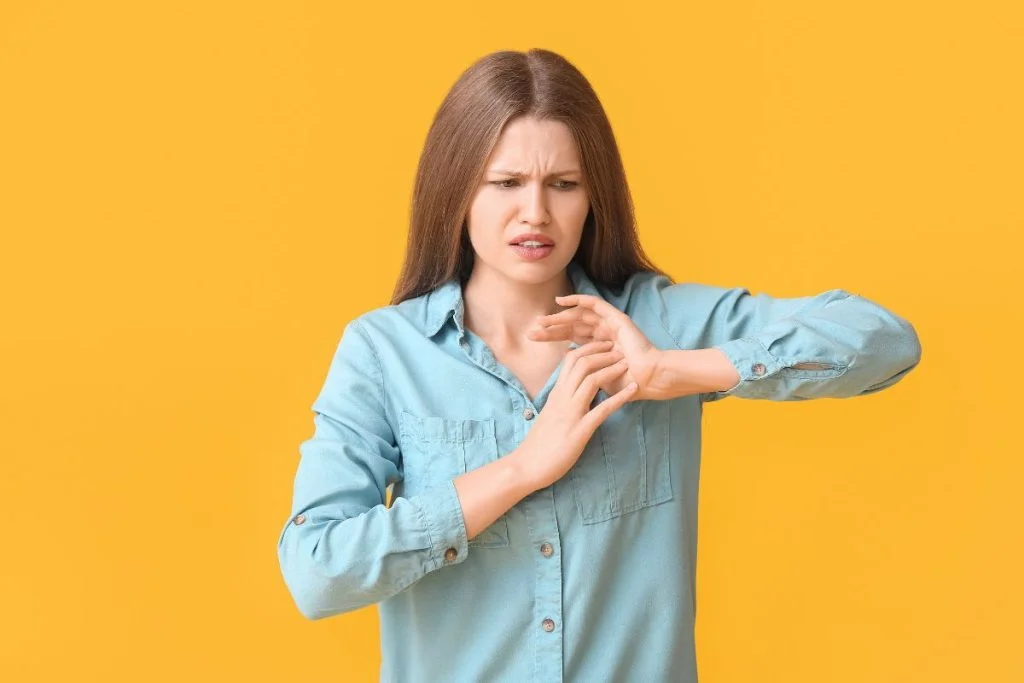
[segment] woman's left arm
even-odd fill
[[[730,362],[739,380],[729,388],[701,392],[704,402],[733,396],[781,401],[853,397],[874,393],[894,385],[920,363],[922,346],[912,323],[875,302],[839,288],[811,296],[781,299],[762,293],[753,296],[746,287],[724,288],[694,283],[671,284],[663,278],[653,278],[649,294],[656,315],[678,350],[716,350]],[[677,368],[688,362],[684,355],[675,358]],[[672,354],[664,355],[664,362],[671,363]]]
[[[732,396],[780,401],[852,397],[878,392],[896,383],[920,363],[921,345],[914,327],[905,319],[874,302],[838,288],[812,296],[779,299],[765,294],[752,295],[745,287],[726,288],[694,283],[674,284],[663,276],[651,273],[635,277],[624,295],[626,312],[593,295],[572,295],[555,300],[570,309],[538,319],[538,327],[529,333],[536,340],[572,339],[580,344],[593,340],[611,339],[630,365],[621,382],[637,381],[640,388],[634,400],[663,400],[698,393],[704,402]],[[605,388],[612,393],[619,387]]]

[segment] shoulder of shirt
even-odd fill
[[[395,334],[408,334],[410,326],[422,334],[426,328],[426,319],[427,303],[430,292],[417,297],[403,301],[398,304],[390,304],[371,309],[362,313],[351,320],[348,325],[359,328],[361,332],[372,339],[381,336],[388,337]]]
[[[629,277],[620,289],[614,289],[602,284],[595,285],[601,296],[615,307],[628,313],[640,306],[646,306],[651,298],[659,295],[662,289],[673,284],[671,280],[662,274],[652,271],[639,271]]]

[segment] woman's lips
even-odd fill
[[[542,259],[549,255],[554,250],[554,245],[545,245],[537,247],[524,246],[521,244],[510,245],[517,254],[525,260],[534,261]]]

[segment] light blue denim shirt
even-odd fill
[[[597,431],[571,470],[553,485],[528,495],[477,537],[469,540],[452,478],[503,457],[523,441],[558,377],[557,369],[533,401],[516,378],[465,325],[461,286],[455,279],[418,298],[366,312],[346,325],[313,409],[315,434],[301,444],[291,511],[278,539],[279,568],[299,611],[309,619],[319,619],[378,604],[382,655],[381,682],[697,682],[695,643],[698,488],[703,404],[730,396],[783,401],[861,396],[892,386],[920,362],[921,346],[912,324],[874,302],[839,289],[801,298],[775,298],[743,289],[681,283],[647,272],[634,275],[620,292],[597,285],[574,263],[568,269],[577,293],[597,295],[626,313],[658,349],[721,348],[742,378],[730,390],[661,401],[634,401],[615,411]],[[394,485],[390,507],[385,504],[387,486]]]

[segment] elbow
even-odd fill
[[[289,586],[290,592],[294,603],[299,613],[308,620],[313,621],[320,620],[332,614],[327,610],[323,609],[323,604],[317,595],[308,595],[302,592],[293,589]]]
[[[890,370],[886,378],[861,390],[858,395],[873,394],[893,386],[902,380],[921,363],[922,351],[920,339],[916,331],[910,323],[900,318],[899,322],[900,330],[899,342],[892,346],[896,351],[890,358]]]
[[[331,615],[327,593],[316,576],[308,561],[304,562],[300,561],[298,557],[279,551],[279,557],[281,573],[294,605],[302,616],[309,620],[319,620]]]
[[[311,621],[320,620],[354,610],[356,606],[349,606],[338,601],[337,596],[337,589],[308,562],[296,562],[294,558],[282,557],[281,562],[282,575],[294,605],[302,616]]]
[[[922,357],[922,347],[919,335],[913,325],[908,321],[904,319],[900,319],[900,325],[902,329],[904,342],[904,355],[902,359],[902,366],[901,371],[905,374],[919,365]]]
[[[881,316],[877,334],[870,342],[871,347],[883,349],[888,357],[888,364],[893,374],[901,378],[919,365],[922,357],[922,346],[919,334],[912,323],[907,319],[892,311],[873,304],[881,311]]]
[[[316,596],[308,597],[300,597],[297,593],[292,593],[294,602],[300,614],[308,620],[313,621],[321,620],[334,615],[342,613],[323,608],[325,604]]]
[[[294,604],[302,616],[311,621],[318,620],[353,610],[357,606],[350,606],[346,600],[339,600],[339,595],[344,592],[343,577],[339,576],[332,577],[319,566],[315,551],[318,541],[318,535],[298,532],[294,527],[283,532],[278,544],[277,552],[281,574]]]
[[[310,580],[308,571],[294,565],[282,565],[282,573],[293,603],[301,615],[311,621],[322,619],[330,614],[327,603],[326,597],[322,591],[317,589],[316,582]]]

